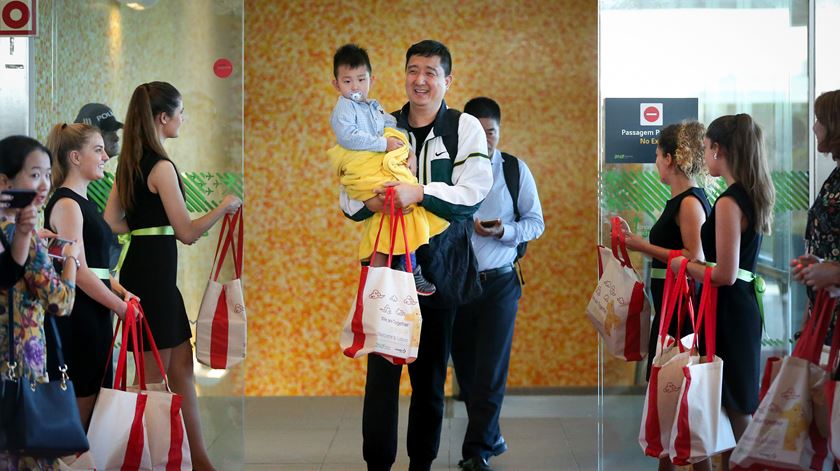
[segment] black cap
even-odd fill
[[[96,103],[88,103],[81,108],[75,120],[76,123],[82,123],[96,127],[106,132],[115,131],[122,128],[123,124],[118,121],[114,115],[113,110],[104,104]]]

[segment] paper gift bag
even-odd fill
[[[825,438],[821,436],[814,418],[814,392],[823,386],[827,374],[818,364],[835,301],[821,290],[817,296],[812,314],[809,318],[791,357],[784,358],[778,373],[731,456],[730,461],[734,469],[807,469],[826,470],[827,455]]]
[[[87,435],[90,443],[90,453],[97,471],[123,470],[128,471],[151,471],[152,467],[145,416],[148,396],[142,393],[126,390],[126,364],[129,338],[132,342],[135,364],[142,355],[137,342],[136,328],[137,323],[135,303],[130,303],[123,322],[118,320],[116,327],[111,352],[122,324],[122,336],[114,379],[113,388],[101,388],[94,407]],[[74,464],[73,469],[85,469],[78,467]],[[112,361],[109,354],[108,362]]]
[[[666,273],[662,304],[663,313],[660,317],[656,354],[652,361],[650,378],[646,391],[639,436],[640,446],[646,455],[657,458],[667,455],[674,416],[676,412],[683,378],[683,367],[689,362],[689,353],[683,340],[679,342],[667,335],[673,316],[677,315],[679,325],[688,317],[693,317],[693,310],[685,278],[685,265],[684,263],[676,277],[669,269]]]
[[[602,337],[606,351],[615,357],[630,361],[637,361],[646,357],[650,332],[650,320],[651,314],[650,301],[645,291],[644,285],[639,275],[633,268],[628,254],[618,218],[612,218],[612,250],[602,247],[598,247],[600,275],[600,279],[587,307],[586,313],[590,321]]]
[[[214,369],[224,369],[238,364],[245,358],[247,341],[247,319],[243,292],[240,280],[242,275],[244,230],[244,217],[241,208],[233,216],[226,215],[223,222],[211,272],[202,300],[196,324],[196,356],[199,362]],[[217,280],[229,250],[232,257],[236,278],[222,284]]]
[[[386,206],[389,210],[389,217],[381,217],[379,229],[374,246],[374,252],[378,247],[379,239],[385,219],[389,220],[392,244],[390,248],[387,267],[362,267],[356,300],[345,320],[340,337],[340,345],[343,352],[348,357],[357,358],[370,353],[376,353],[396,364],[405,364],[413,362],[418,355],[422,318],[411,266],[410,257],[406,256],[406,271],[391,269],[394,246],[398,224],[402,227],[405,236],[404,221],[402,211],[394,208],[393,191],[389,189],[386,195]],[[404,237],[407,254],[409,251],[407,241]]]
[[[162,383],[147,384],[145,374],[145,358],[141,355],[141,362],[138,368],[139,383],[138,387],[131,387],[127,390],[141,392],[147,397],[144,415],[148,437],[148,445],[153,471],[169,471],[184,470],[188,471],[192,469],[190,450],[181,409],[182,396],[173,393],[169,387],[166,372],[147,321],[138,303],[137,308],[140,313],[142,328],[139,333],[145,333],[158,370],[163,379]],[[140,335],[139,344],[143,346],[143,336]]]
[[[670,438],[669,454],[673,463],[679,465],[687,465],[701,461],[735,447],[735,439],[731,425],[722,405],[723,365],[722,359],[716,355],[716,328],[717,288],[712,285],[711,277],[712,267],[706,267],[702,295],[695,325],[694,343],[689,361],[683,369],[683,380],[681,385],[680,398],[671,431]],[[697,333],[702,327],[706,348],[706,355],[700,356],[697,349],[698,341],[700,337]]]

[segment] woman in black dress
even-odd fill
[[[770,233],[775,192],[764,153],[762,131],[747,113],[719,117],[709,125],[704,139],[705,157],[711,176],[724,178],[727,188],[717,199],[710,215],[700,232],[706,261],[717,263],[712,270],[712,284],[718,287],[717,322],[717,354],[723,361],[722,403],[730,419],[736,440],[740,439],[758,405],[760,366],[760,346],[762,323],[754,281],[746,281],[754,274],[763,234]],[[695,280],[702,280],[706,269],[706,263],[694,261],[688,264],[688,272]],[[723,455],[722,465],[724,470],[728,469],[729,452]],[[672,269],[676,270],[684,257],[673,260]]]
[[[172,391],[183,396],[182,409],[194,468],[201,471],[214,469],[207,455],[203,441],[194,380],[192,347],[190,343],[191,331],[182,296],[177,287],[177,241],[191,245],[227,213],[234,213],[243,203],[235,196],[226,196],[220,205],[202,217],[192,221],[187,210],[182,183],[175,165],[164,149],[163,142],[169,138],[176,138],[184,118],[184,109],[180,93],[171,84],[164,82],[150,82],[137,87],[131,97],[123,130],[124,142],[118,165],[115,182],[106,205],[105,218],[116,234],[131,233],[132,239],[119,275],[121,283],[139,297],[161,355]],[[146,379],[151,383],[162,381],[146,341]]]
[[[655,314],[651,326],[646,378],[650,376],[651,363],[656,351],[664,285],[664,273],[670,250],[681,250],[683,254],[691,259],[703,259],[703,252],[700,239],[700,229],[711,209],[704,190],[697,186],[696,179],[706,173],[703,143],[705,128],[701,123],[692,121],[669,125],[661,131],[656,152],[656,167],[662,183],[670,187],[671,196],[660,217],[650,230],[649,241],[631,232],[626,222],[622,221],[626,237],[626,245],[629,250],[638,251],[652,258],[652,271],[650,287]],[[664,456],[660,461],[659,470],[674,469],[669,458]],[[677,320],[673,319],[669,331],[670,335],[677,337]],[[690,332],[690,325],[685,322],[683,335]]]
[[[61,239],[79,241],[80,248],[76,298],[71,316],[56,319],[69,375],[72,379],[82,422],[86,428],[89,424],[96,398],[102,384],[112,382],[112,368],[108,358],[113,333],[111,311],[123,318],[127,308],[127,301],[132,295],[111,277],[108,264],[109,248],[112,232],[100,213],[96,204],[86,197],[88,185],[104,176],[104,164],[109,159],[105,152],[103,139],[98,129],[84,124],[57,124],[48,135],[47,145],[56,160],[52,172],[53,193],[45,209],[45,225]],[[48,365],[50,376],[58,374],[56,359],[49,357]],[[47,329],[48,353],[52,334]]]

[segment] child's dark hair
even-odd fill
[[[367,67],[368,72],[372,74],[372,67],[366,50],[357,45],[358,44],[346,44],[338,48],[335,53],[333,62],[334,76],[337,80],[338,67],[343,65],[352,69],[363,65]]]
[[[17,174],[22,170],[27,156],[34,151],[39,150],[46,153],[52,163],[52,155],[50,151],[37,140],[27,136],[19,135],[13,135],[0,140],[0,173],[13,180]]]
[[[501,111],[499,106],[493,99],[486,97],[477,97],[469,100],[464,106],[464,112],[480,119],[483,118],[489,118],[495,120],[497,124],[501,124]]]
[[[440,58],[440,64],[444,72],[445,77],[451,75],[452,61],[451,56],[447,47],[443,44],[434,40],[423,40],[411,46],[406,53],[406,68],[411,57],[417,55],[424,57],[429,57],[436,56]]]

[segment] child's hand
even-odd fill
[[[386,140],[387,144],[386,145],[386,152],[389,152],[397,149],[401,147],[404,145],[403,141],[397,138],[393,137],[387,137]]]

